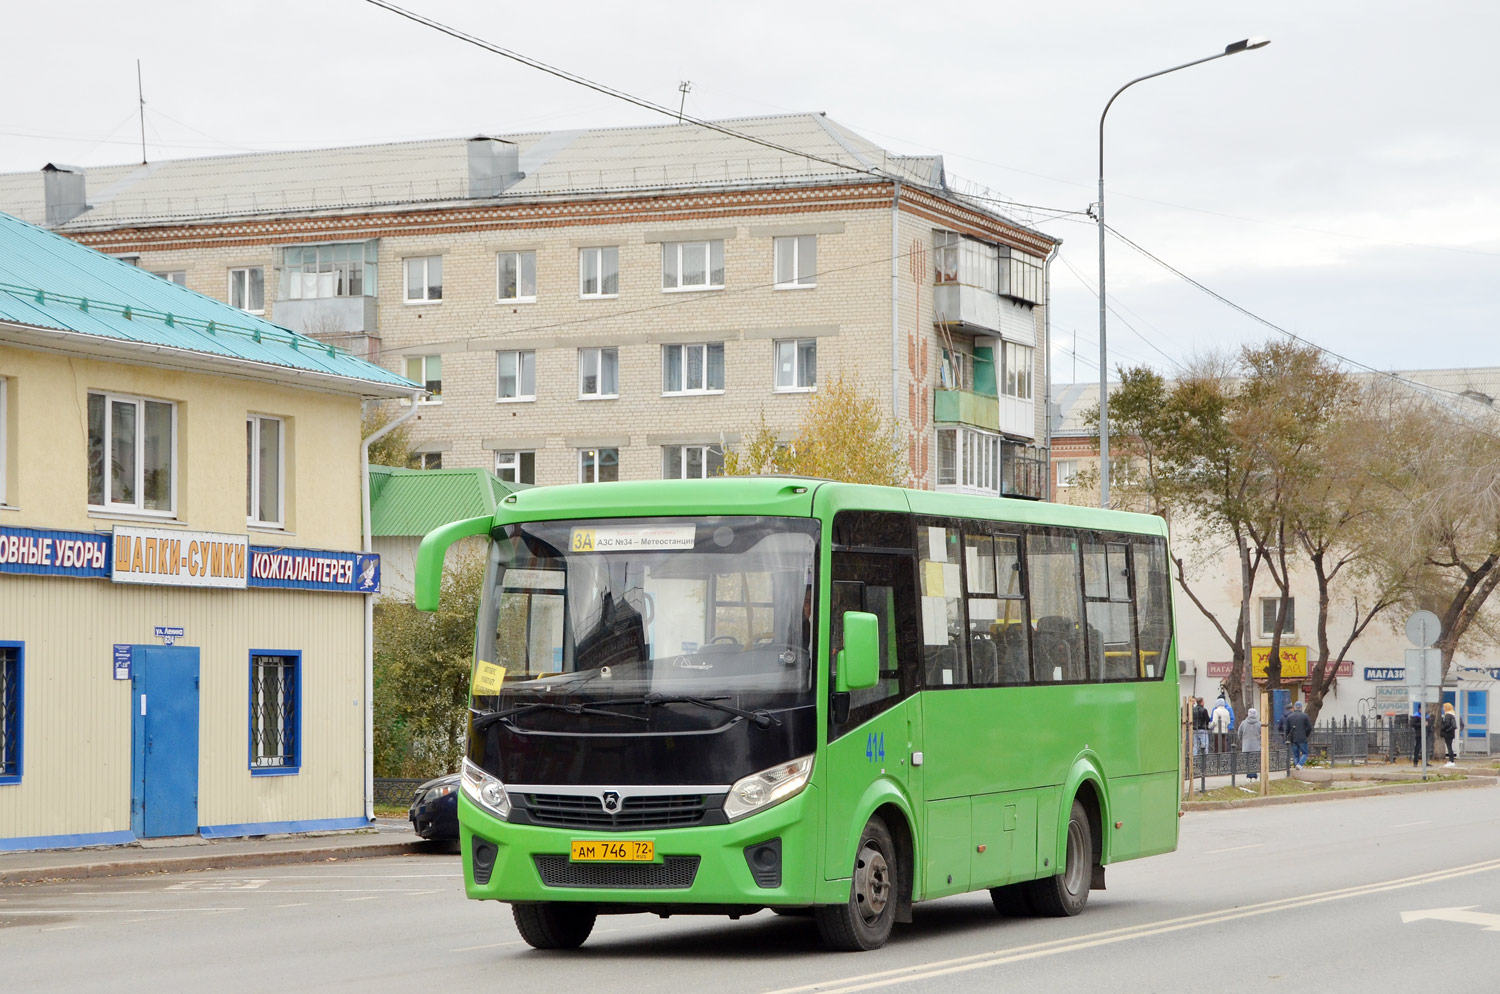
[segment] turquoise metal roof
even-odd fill
[[[215,358],[252,362],[270,368],[379,385],[369,392],[385,396],[420,390],[420,386],[388,370],[312,338],[294,332],[13,217],[0,212],[0,322],[92,336],[99,339],[197,353],[208,362]]]
[[[515,490],[528,488],[503,482],[483,468],[416,470],[371,465],[369,469],[371,501],[371,531],[373,536],[422,536],[436,527],[453,521],[492,514],[499,501]]]

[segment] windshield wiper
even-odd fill
[[[490,711],[470,710],[474,716],[473,727],[474,731],[480,731],[501,720],[513,725],[509,719],[518,715],[541,709],[560,710],[574,715],[589,714],[625,718],[644,722],[648,720],[645,716],[634,715],[581,703],[532,702],[502,710]],[[602,705],[631,702],[610,700],[595,702]]]
[[[639,700],[649,705],[677,703],[687,703],[745,718],[761,728],[767,728],[773,723],[777,725],[782,724],[781,720],[770,712],[764,709],[749,711],[721,703],[729,696],[702,697],[654,694],[649,694]]]

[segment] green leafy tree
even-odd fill
[[[485,563],[483,555],[472,553],[452,557],[443,578],[440,609],[432,613],[421,612],[409,603],[382,601],[376,605],[374,623],[375,657],[375,754],[376,776],[436,776],[456,769],[464,750],[476,619]]]
[[[770,428],[762,412],[757,426],[745,442],[742,451],[728,451],[725,455],[725,475],[790,474],[865,484],[900,485],[905,477],[904,442],[899,436],[896,424],[883,416],[879,401],[840,374],[830,382],[820,383],[790,443],[782,442]]]

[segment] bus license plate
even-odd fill
[[[654,841],[607,841],[585,840],[571,842],[570,861],[608,861],[649,862],[654,860]]]

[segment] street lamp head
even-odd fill
[[[1236,54],[1243,51],[1252,50],[1264,47],[1270,44],[1270,39],[1263,36],[1256,36],[1231,43],[1224,48],[1224,55]]]

